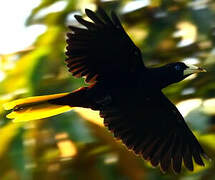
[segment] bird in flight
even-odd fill
[[[121,140],[128,148],[148,161],[154,166],[159,166],[164,173],[171,168],[177,173],[180,173],[183,161],[186,168],[192,172],[194,160],[198,165],[205,166],[201,157],[208,158],[198,141],[185,122],[183,117],[174,104],[173,105],[161,90],[171,84],[179,82],[194,73],[205,72],[202,68],[180,62],[171,63],[157,68],[147,68],[142,61],[141,52],[128,36],[115,13],[113,11],[109,17],[101,7],[96,13],[88,9],[85,10],[86,14],[92,21],[87,21],[77,14],[75,18],[83,27],[69,26],[71,32],[67,34],[66,60],[67,66],[72,75],[79,78],[84,77],[89,86],[78,89],[72,92],[52,95],[32,97],[13,101],[4,105],[5,109],[12,109],[12,112],[6,116],[15,121],[25,121],[44,118],[65,112],[77,107],[89,108],[100,111],[100,115],[104,120],[104,125],[113,133],[114,137]]]

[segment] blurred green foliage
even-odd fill
[[[46,119],[24,123],[14,124],[4,117],[6,113],[0,106],[1,115],[0,132],[0,179],[5,180],[33,179],[56,180],[64,179],[105,180],[139,180],[190,179],[215,179],[215,137],[215,56],[215,1],[191,0],[153,0],[149,1],[139,0],[112,1],[92,0],[41,0],[40,4],[34,9],[26,22],[27,26],[38,24],[46,25],[46,31],[37,38],[30,48],[8,55],[1,55],[1,70],[7,73],[6,78],[1,82],[0,91],[1,95],[0,100],[1,104],[18,98],[39,95],[51,94],[71,91],[81,86],[85,85],[83,79],[75,79],[68,73],[64,62],[65,40],[65,35],[68,30],[67,25],[72,24],[77,25],[73,17],[74,13],[83,13],[84,8],[96,9],[96,4],[108,11],[113,10],[118,13],[127,32],[142,51],[144,63],[148,66],[156,66],[177,61],[195,62],[200,66],[206,68],[208,72],[188,79],[176,84],[172,85],[164,90],[166,95],[175,103],[180,103],[187,113],[185,118],[207,153],[212,158],[212,162],[206,162],[206,167],[195,166],[195,172],[189,172],[184,169],[181,174],[175,175],[171,171],[165,175],[160,172],[158,168],[152,168],[149,164],[126,149],[121,143],[114,140],[111,134],[101,125],[103,120],[98,118],[98,114],[89,114],[93,112],[78,110]],[[45,13],[47,8],[64,1],[65,6],[62,10]]]

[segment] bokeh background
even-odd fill
[[[175,103],[207,153],[213,161],[206,162],[206,167],[195,166],[195,172],[189,172],[184,169],[181,174],[176,175],[170,171],[163,175],[158,168],[154,168],[148,163],[127,150],[121,142],[114,140],[112,135],[103,126],[103,120],[98,116],[98,112],[77,108],[73,111],[45,119],[21,123],[13,123],[5,117],[7,112],[0,106],[0,180],[46,180],[50,179],[57,180],[135,180],[164,180],[168,179],[193,180],[203,179],[204,180],[215,179],[215,167],[214,163],[215,155],[215,68],[215,0],[125,0],[121,1],[111,0],[24,0],[15,1],[9,0],[0,2],[0,19],[1,25],[0,32],[0,105],[16,99],[30,96],[51,94],[71,91],[85,84],[83,79],[74,79],[68,71],[64,63],[65,41],[68,24],[78,25],[73,16],[75,14],[83,14],[85,7],[95,11],[98,4],[108,12],[112,10],[116,11],[122,21],[123,25],[130,36],[142,51],[144,63],[151,67],[177,61],[183,61],[206,68],[208,72],[192,76],[184,81],[164,89],[164,93]]]

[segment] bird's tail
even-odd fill
[[[3,105],[6,110],[10,110],[13,109],[11,113],[7,115],[7,118],[12,119],[13,119],[13,122],[20,122],[34,120],[41,119],[60,114],[69,111],[74,107],[84,107],[83,102],[82,104],[83,100],[82,93],[83,95],[83,91],[82,89],[71,93],[64,93],[51,95],[39,96],[32,97],[21,99],[16,100],[5,104]]]

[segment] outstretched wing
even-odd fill
[[[181,172],[182,160],[184,164],[189,170],[193,170],[193,158],[196,163],[202,166],[204,166],[201,156],[207,158],[202,148],[197,140],[186,124],[183,117],[174,105],[165,97],[161,91],[152,97],[148,97],[145,101],[142,101],[142,106],[132,104],[129,109],[115,108],[106,109],[100,112],[101,117],[104,117],[104,123],[110,131],[112,131],[115,137],[122,140],[122,141],[128,148],[133,150],[137,154],[142,155],[145,159],[150,161],[153,166],[160,164],[161,169],[165,172],[172,166],[173,170],[177,173]]]
[[[127,73],[131,71],[134,71],[136,67],[144,66],[142,62],[141,53],[139,49],[135,45],[126,33],[123,28],[119,20],[116,15],[112,11],[112,19],[107,15],[103,9],[98,8],[98,15],[89,9],[85,9],[86,15],[93,21],[91,22],[84,20],[81,16],[75,15],[76,20],[86,28],[82,28],[71,26],[69,26],[72,32],[67,34],[67,48],[66,54],[68,58],[66,60],[69,71],[76,77],[86,77],[86,82],[91,82],[96,81],[100,79],[108,79],[121,74],[122,73]]]

